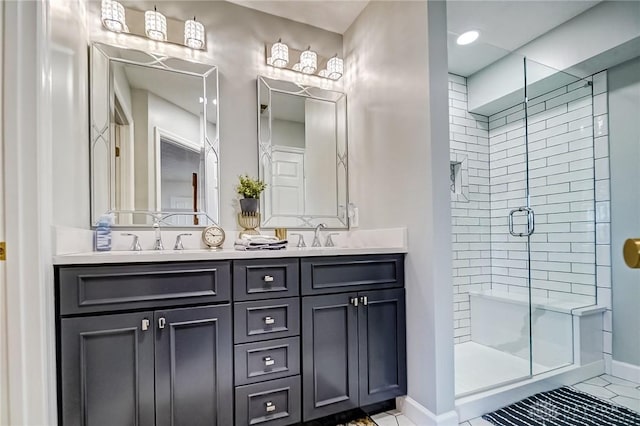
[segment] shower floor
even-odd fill
[[[514,355],[483,345],[473,342],[466,342],[455,345],[455,393],[457,397],[487,389],[513,381],[529,377],[529,361]],[[550,368],[533,363],[533,374],[548,371]]]

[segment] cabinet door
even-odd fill
[[[394,289],[359,293],[361,303],[358,311],[359,361],[360,405],[363,406],[391,399],[406,394],[406,344],[405,289]]]
[[[229,305],[180,309],[155,312],[156,339],[155,343],[156,383],[156,426],[227,426],[233,423],[233,351],[231,325],[231,309]]]
[[[154,426],[154,382],[153,339],[152,328],[143,326],[143,320],[153,321],[153,312],[138,313],[110,315],[90,317],[62,319],[60,331],[60,374],[62,406],[62,417],[64,426]]]
[[[303,298],[302,313],[303,391],[303,420],[310,420],[358,407],[358,367],[357,308],[350,301],[357,298],[357,293],[307,297]]]

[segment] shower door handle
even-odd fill
[[[509,232],[512,236],[521,237],[529,236],[533,234],[535,230],[535,215],[533,209],[526,207],[520,207],[516,209],[511,210],[508,216],[508,222]],[[514,229],[514,215],[519,212],[525,212],[527,215],[527,233],[516,233]]]

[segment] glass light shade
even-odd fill
[[[271,65],[275,67],[282,68],[288,64],[289,60],[289,54],[287,45],[279,41],[273,44],[271,48]]]
[[[184,44],[189,47],[195,49],[203,49],[205,45],[205,31],[203,23],[198,22],[194,19],[185,21],[184,34]]]
[[[317,67],[317,54],[313,50],[307,49],[301,53],[300,57],[300,61],[301,71],[306,74],[312,74],[316,71]]]
[[[104,27],[113,32],[126,32],[125,10],[122,4],[113,0],[102,0],[101,7],[101,20]]]
[[[145,11],[145,32],[147,36],[151,39],[159,41],[166,41],[167,37],[167,25],[165,16],[159,12],[155,11]]]
[[[337,80],[343,76],[344,70],[344,65],[343,60],[337,57],[332,57],[334,58],[329,59],[327,63],[327,75],[329,79]]]

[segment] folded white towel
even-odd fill
[[[249,251],[272,250],[279,250],[286,249],[287,245],[285,240],[285,243],[273,244],[252,244],[248,245],[236,244],[234,246],[235,250],[242,251]]]
[[[275,245],[285,245],[289,242],[286,240],[280,240],[276,238],[256,238],[248,239],[244,238],[240,238],[235,241],[235,245],[245,246],[247,247],[252,246]]]
[[[274,236],[258,234],[256,235],[247,234],[243,234],[240,238],[241,239],[251,241],[259,241],[264,240],[275,241],[279,241],[279,239],[278,238]]]

